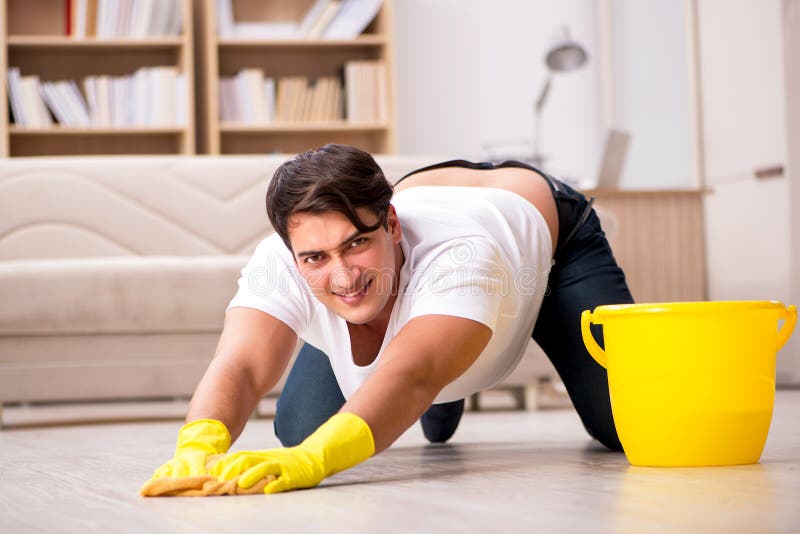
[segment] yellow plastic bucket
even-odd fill
[[[611,305],[584,311],[581,318],[583,340],[592,357],[607,369],[613,417],[625,453],[631,464],[641,466],[709,466],[758,463],[767,437],[774,403],[776,353],[788,340],[797,321],[797,308],[773,301],[739,301],[735,302],[699,302]],[[602,325],[605,351],[598,345],[590,330],[590,324]]]

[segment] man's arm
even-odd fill
[[[492,335],[490,328],[483,324],[469,319],[443,315],[427,315],[412,319],[401,330],[387,348],[376,371],[365,382],[340,411],[353,413],[365,420],[374,435],[375,454],[387,448],[422,415],[443,388],[462,374],[471,366],[486,346]]]
[[[220,421],[228,428],[233,442],[241,433],[247,420],[259,401],[279,380],[288,364],[297,341],[297,337],[293,330],[280,320],[259,310],[235,306],[226,313],[224,327],[213,359],[194,393],[186,419],[187,423],[199,419],[212,419]]]
[[[466,371],[486,346],[492,335],[490,328],[476,321],[444,315],[427,315],[410,320],[392,341],[383,356],[377,370],[359,389],[337,414],[333,416],[300,444],[294,447],[234,453],[215,463],[209,472],[223,481],[238,479],[238,488],[250,488],[259,481],[264,482],[264,493],[273,493],[314,486],[327,477],[357,464],[386,448],[402,434],[428,407],[442,388]]]

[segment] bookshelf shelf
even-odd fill
[[[224,122],[220,124],[220,129],[223,134],[228,133],[272,133],[295,132],[379,132],[387,130],[390,126],[384,123],[354,124],[343,122],[339,122],[317,123],[313,122],[279,123],[273,123],[266,125],[259,125],[241,124]]]
[[[43,49],[49,52],[56,51],[68,52],[76,49],[94,51],[118,50],[119,51],[143,49],[147,50],[156,49],[177,49],[187,45],[186,40],[180,37],[170,38],[136,39],[118,39],[114,40],[92,39],[74,39],[67,36],[12,35],[8,37],[7,44],[9,48],[18,49]]]
[[[193,154],[195,150],[195,82],[193,12],[194,0],[176,0],[173,5],[160,0],[149,18],[126,17],[120,13],[115,32],[101,34],[100,20],[86,13],[79,15],[76,0],[0,0],[0,101],[0,157],[60,155],[142,154]],[[9,72],[17,73],[18,106],[26,117],[37,119],[23,126],[14,123],[8,111]],[[172,118],[175,109],[174,120],[187,122],[181,126],[133,126],[117,127],[84,125],[117,123],[112,117],[132,118],[132,113],[149,124],[160,124],[159,114]],[[60,84],[59,92],[46,94],[49,110],[31,101]],[[85,22],[86,37],[75,37],[76,21]],[[87,119],[82,107],[92,104],[97,114]],[[110,38],[113,35],[148,35],[153,37]],[[69,82],[74,82],[74,98],[67,96]],[[127,83],[126,88],[119,85],[112,88],[111,83]],[[176,33],[180,19],[179,35],[155,36]],[[142,97],[134,100],[134,89]],[[77,125],[73,127],[62,126],[60,122]],[[89,98],[90,84],[95,101]],[[98,112],[101,98],[104,112]],[[95,33],[109,37],[94,37]]]
[[[201,117],[198,138],[200,151],[212,154],[292,153],[328,143],[352,144],[373,153],[393,153],[395,149],[395,132],[393,90],[393,0],[383,0],[376,16],[357,37],[350,39],[316,38],[312,39],[294,38],[221,37],[216,31],[220,26],[216,0],[203,0],[200,14],[198,72],[198,102],[197,115]],[[385,77],[376,83],[374,113],[360,116],[363,120],[378,117],[378,122],[355,122],[346,119],[333,121],[327,119],[334,116],[353,118],[347,109],[347,87],[342,88],[341,104],[335,113],[331,107],[316,108],[316,104],[309,105],[312,92],[332,79],[342,81],[347,78],[345,66],[354,62],[381,63]],[[233,78],[248,69],[260,70],[264,77],[274,80],[273,122],[247,122],[222,121],[220,80]],[[234,23],[245,22],[250,24],[295,22],[301,26],[304,19],[320,2],[312,0],[231,0]],[[281,82],[291,78],[304,78],[305,106],[300,114],[281,114]],[[225,97],[226,109],[241,109],[242,104],[229,101],[230,88]],[[300,115],[304,120],[286,120]],[[286,97],[287,102],[295,97]]]
[[[80,128],[73,128],[57,126],[49,128],[30,128],[15,126],[10,126],[9,133],[13,136],[102,136],[113,135],[117,136],[136,135],[145,135],[184,134],[184,127],[102,127]]]
[[[385,35],[364,35],[355,39],[347,40],[332,39],[294,40],[286,39],[282,40],[274,39],[219,39],[218,46],[222,49],[272,48],[277,49],[294,49],[303,50],[307,49],[320,50],[330,50],[354,48],[382,47],[388,43]]]

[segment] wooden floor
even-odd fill
[[[4,430],[0,435],[0,532],[9,534],[43,532],[74,533],[97,532],[240,532],[637,532],[800,532],[800,391],[779,391],[770,435],[759,465],[718,468],[634,468],[619,454],[603,452],[587,438],[573,410],[548,410],[537,412],[467,412],[451,445],[427,447],[417,426],[411,429],[391,449],[351,470],[332,477],[315,489],[270,496],[143,499],[136,492],[155,467],[171,455],[178,422],[155,422]],[[235,449],[277,446],[268,419],[252,421]]]

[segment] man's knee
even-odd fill
[[[275,435],[284,447],[290,447],[295,446],[302,442],[313,430],[302,428],[297,419],[289,416],[279,407],[276,411],[274,422],[274,427]]]
[[[283,446],[288,447],[297,445],[317,429],[321,422],[317,420],[325,416],[318,415],[305,403],[300,403],[297,398],[289,395],[284,391],[278,399],[275,412],[274,425],[275,434]]]

